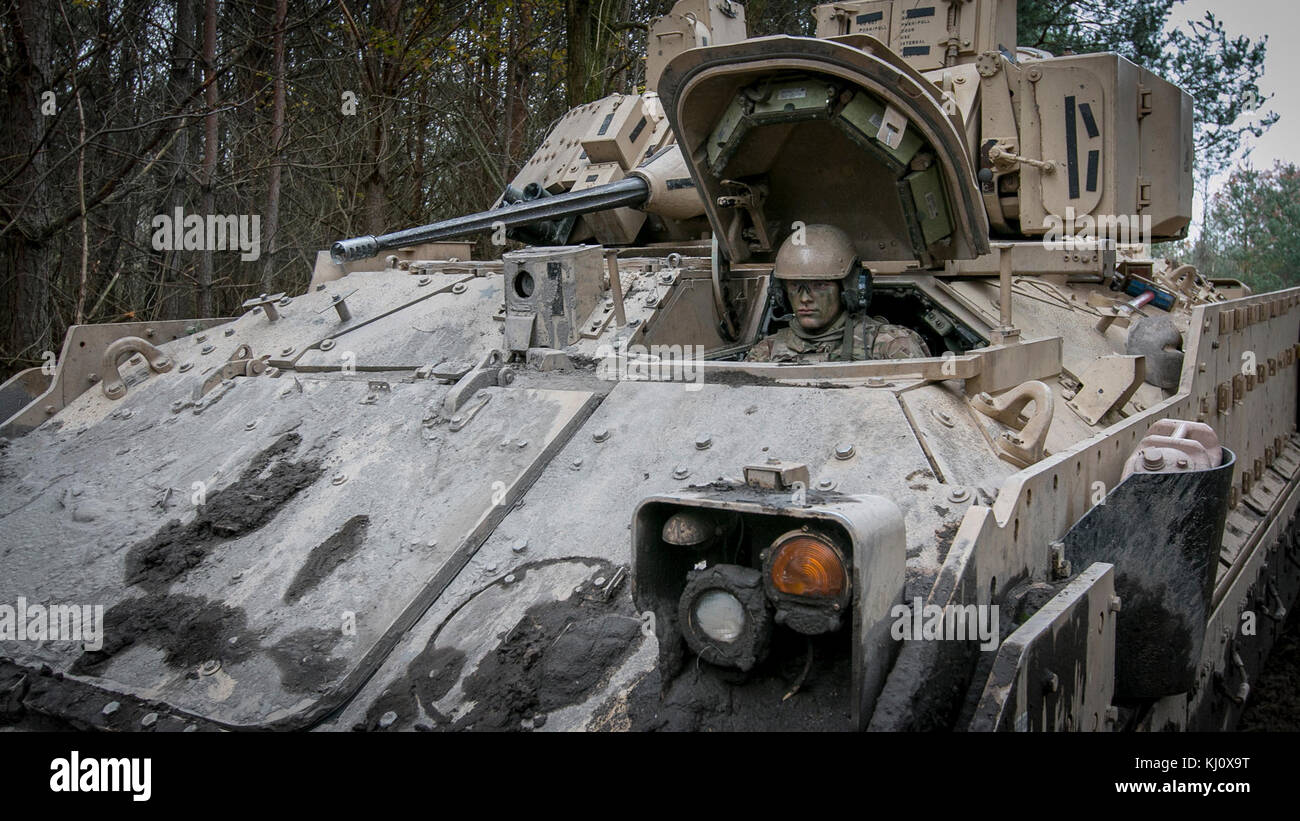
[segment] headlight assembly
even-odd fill
[[[692,570],[679,600],[678,620],[688,646],[705,661],[748,671],[766,655],[772,627],[772,612],[764,593],[761,575],[757,570],[736,565],[720,564],[701,570]]]

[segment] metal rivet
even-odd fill
[[[687,478],[690,474],[690,470],[683,466],[679,466],[674,469],[673,474],[672,474],[674,478],[679,480]]]
[[[517,554],[526,551],[528,546],[528,542],[527,539],[519,539],[514,542],[511,547],[512,551]]]
[[[342,484],[346,482],[347,478],[346,474],[340,472],[334,475],[331,480],[332,484],[337,486]]]
[[[146,728],[154,725],[157,721],[159,717],[157,713],[152,712],[145,715],[141,720],[141,726]]]
[[[215,346],[210,344],[203,347],[200,352],[201,355],[207,355],[211,353],[215,350]]]
[[[227,337],[233,336],[235,333],[235,328],[228,328],[224,330],[223,335]]]
[[[180,365],[179,372],[183,373],[189,371],[193,367],[193,363],[187,362]]]
[[[322,341],[319,346],[320,350],[324,351],[328,351],[334,348],[336,344],[336,340],[329,338]]]
[[[207,335],[199,335],[195,337],[196,344],[201,344],[207,341]]]
[[[819,490],[826,491],[831,490],[835,488],[836,484],[832,479],[822,479],[817,483],[817,487]]]
[[[610,437],[610,431],[606,428],[601,428],[592,433],[592,438],[594,442],[601,443],[605,442]]]
[[[397,718],[396,712],[391,710],[385,712],[380,718],[378,723],[379,729],[386,729],[392,726],[396,722]]]
[[[835,452],[835,458],[839,460],[847,460],[851,458],[855,455],[855,448],[852,443],[843,442],[836,445]]]
[[[206,660],[199,666],[198,671],[201,676],[209,676],[214,674],[221,669],[221,661],[214,659]]]
[[[521,450],[527,447],[528,443],[528,440],[521,439],[515,442],[515,447]]]
[[[295,349],[293,346],[289,346],[282,349],[280,353],[281,357],[286,357],[290,356],[294,353]]]
[[[257,426],[257,420],[247,422],[244,428],[248,431],[254,430]]]
[[[508,585],[513,584],[516,580],[516,576],[513,574],[507,574],[502,580],[504,584]]]
[[[459,282],[452,286],[451,290],[453,294],[463,294],[468,288],[467,284],[463,282]]]
[[[599,587],[603,587],[606,583],[606,578],[602,576],[595,578],[594,582],[595,586]]]
[[[427,276],[421,276],[417,281],[417,286],[421,287],[430,284],[431,278]]]
[[[963,487],[951,487],[948,492],[948,500],[954,503],[962,503],[967,501],[971,498],[971,494],[969,490]]]
[[[711,436],[707,433],[700,433],[695,440],[695,447],[700,450],[708,449],[711,446],[712,442]]]
[[[581,468],[583,464],[583,459],[580,457],[575,457],[571,462],[570,466],[572,470],[577,470]]]
[[[119,710],[121,705],[118,701],[111,701],[102,708],[101,713],[106,716],[109,716],[115,713]]]
[[[279,306],[286,306],[290,304],[292,300],[290,297],[286,296],[279,300]]]

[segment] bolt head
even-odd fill
[[[707,433],[701,433],[696,438],[695,443],[695,447],[700,450],[708,449],[712,443],[711,435]]]
[[[610,435],[610,431],[606,428],[600,428],[592,433],[593,442],[600,443],[607,441]]]
[[[855,454],[855,448],[852,443],[842,442],[835,446],[835,458],[841,461],[851,459]]]

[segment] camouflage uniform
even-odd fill
[[[757,362],[793,362],[804,363],[842,361],[844,325],[849,316],[843,312],[839,318],[826,329],[815,334],[805,334],[795,323],[754,345],[747,354],[746,361]],[[853,360],[925,358],[931,355],[919,334],[904,326],[889,324],[881,317],[861,317],[856,320],[857,330],[854,340]]]

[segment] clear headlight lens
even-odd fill
[[[696,626],[707,636],[716,641],[731,643],[740,636],[745,624],[745,613],[743,605],[734,595],[723,590],[714,589],[703,593],[696,600],[693,613]]]

